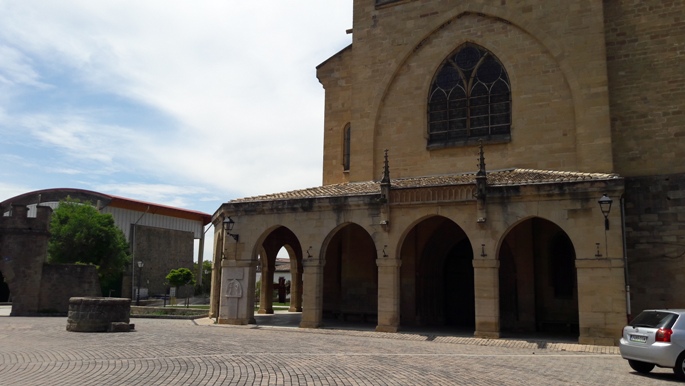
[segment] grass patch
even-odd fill
[[[275,308],[281,308],[288,307],[290,306],[290,302],[286,302],[282,303],[278,302],[273,302],[272,305]],[[254,310],[257,311],[259,310],[260,306],[259,304],[256,304]]]
[[[191,305],[188,307],[180,305],[176,305],[170,306],[168,305],[162,308],[182,309],[196,309],[209,310],[210,306],[211,305]]]

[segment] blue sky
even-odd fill
[[[0,201],[33,190],[63,187],[87,189],[157,203],[212,213],[224,202],[235,198],[321,185],[324,92],[316,77],[315,67],[352,42],[345,31],[352,26],[352,0],[269,0],[261,2],[226,0],[142,0],[0,1]]]
[[[236,198],[317,186],[321,185],[324,93],[316,77],[315,67],[351,43],[352,0],[269,0],[261,2],[226,0],[63,0],[0,0],[0,201],[34,190],[64,187],[85,189],[213,214],[223,202]],[[210,258],[213,231],[207,232],[205,259]]]

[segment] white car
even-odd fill
[[[654,309],[656,310],[645,310],[632,320],[623,330],[619,345],[621,356],[628,361],[631,368],[640,373],[648,373],[656,366],[667,368],[672,368],[676,376],[681,380],[685,380],[685,310]]]

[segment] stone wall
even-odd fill
[[[541,169],[608,172],[613,171],[604,36],[603,4],[600,0],[586,1],[581,8],[574,2],[542,2],[538,0],[506,1],[497,0],[463,1],[404,1],[376,7],[367,0],[355,0],[354,5],[353,42],[351,47],[319,67],[318,76],[326,91],[324,183],[375,180],[381,175],[383,150],[390,149],[394,178],[473,171],[477,150],[471,146],[456,146],[440,149],[427,149],[427,100],[431,83],[442,62],[466,41],[477,44],[493,53],[503,64],[511,81],[512,109],[511,142],[487,145],[489,170],[516,166]],[[338,160],[342,160],[341,132],[349,121],[352,127],[352,155],[350,172],[344,175]],[[339,102],[348,102],[346,108]]]
[[[625,218],[629,276],[632,298],[633,316],[647,308],[685,308],[685,174],[668,175],[630,178],[626,179]]]
[[[101,296],[101,290],[97,271],[95,266],[87,265],[70,265],[44,264],[42,271],[42,278],[40,288],[40,299],[38,311],[41,313],[54,313],[67,314],[69,307],[69,299],[72,297],[96,297]]]
[[[48,229],[52,208],[39,206],[35,218],[27,218],[28,210],[25,205],[12,205],[10,216],[0,218],[0,270],[11,292],[12,300],[12,316],[23,316],[50,313],[67,314],[70,296],[100,296],[101,290],[95,266],[60,265],[46,264],[49,235]],[[3,208],[2,212],[10,208]]]
[[[325,114],[324,128],[326,139],[324,143],[323,154],[324,171],[323,184],[329,184],[338,183],[347,181],[348,173],[344,171],[343,162],[343,150],[344,128],[351,120],[351,102],[350,61],[352,48],[349,46],[317,67],[317,76],[326,90],[325,99]],[[357,130],[351,125],[351,141],[357,141]]]
[[[609,83],[613,152],[616,171],[625,176],[656,175],[685,172],[685,163],[681,162],[685,154],[685,72],[682,67],[685,56],[685,2],[654,0],[641,1],[625,0],[604,0],[605,18],[606,49]]]
[[[184,267],[193,270],[193,245],[194,240],[193,233],[181,231],[136,225],[135,229],[134,270],[134,281],[133,285],[137,287],[140,272],[141,288],[148,288],[150,295],[164,294],[166,289],[164,285],[166,275],[173,269]],[[188,291],[192,291],[189,285],[177,296],[186,296]],[[137,266],[137,260],[145,262],[141,271]]]
[[[10,217],[0,216],[0,269],[10,289],[13,302],[11,315],[16,316],[32,315],[37,313],[39,309],[42,271],[46,260],[47,245],[49,237],[49,221],[52,210],[48,207],[38,207],[37,218],[27,218],[28,210],[25,205],[12,205]],[[10,208],[2,208],[1,213]]]
[[[685,283],[685,239],[684,212],[685,164],[681,161],[685,155],[685,74],[682,67],[685,56],[685,24],[681,16],[685,13],[685,3],[655,0],[640,1],[624,0],[604,0],[604,9],[607,64],[608,69],[613,150],[615,171],[626,177],[625,209],[626,241],[633,316],[646,308],[665,307],[672,308],[685,307],[683,287]]]

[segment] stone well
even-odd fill
[[[69,299],[69,310],[66,331],[79,332],[127,332],[135,327],[129,323],[130,317],[130,306],[131,300],[127,298],[84,297],[83,297],[73,297]]]

